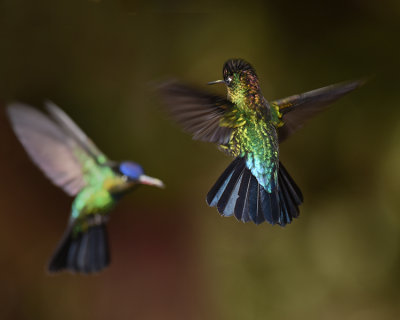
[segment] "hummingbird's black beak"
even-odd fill
[[[217,81],[213,81],[206,83],[209,85],[217,84],[221,83],[225,83],[225,81],[223,80],[215,80]]]

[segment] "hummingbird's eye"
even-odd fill
[[[230,85],[232,81],[232,77],[227,77],[226,82],[227,85],[229,86]]]

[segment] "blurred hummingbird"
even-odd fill
[[[230,59],[223,65],[223,80],[212,81],[207,84],[225,84],[227,91],[227,99],[176,81],[169,81],[161,85],[159,89],[172,117],[183,126],[184,130],[192,134],[194,139],[215,143],[235,159],[222,174],[206,196],[207,203],[212,207],[216,207],[222,216],[233,216],[244,222],[252,221],[258,225],[265,221],[283,226],[299,216],[299,206],[303,201],[302,193],[279,159],[279,145],[302,126],[304,122],[336,100],[362,85],[364,81],[355,81],[333,85],[275,101],[269,102],[263,96],[255,69],[247,62],[241,59]]]
[[[57,272],[65,269],[74,272],[89,273],[99,271],[108,266],[110,259],[106,226],[110,211],[121,197],[138,185],[145,184],[160,187],[164,186],[162,181],[145,175],[142,167],[138,164],[130,161],[116,162],[109,160],[74,122],[71,118],[53,103],[47,101],[46,106],[49,116],[27,105],[19,103],[13,103],[8,106],[8,115],[16,135],[33,161],[55,185],[60,187],[71,196],[76,196],[72,204],[71,213],[66,231],[48,265],[48,272]]]

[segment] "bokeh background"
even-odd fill
[[[195,319],[350,319],[400,319],[400,5],[398,1],[376,1],[372,0],[221,2],[205,0],[198,4],[180,1],[138,2],[131,1],[39,0],[0,0],[0,218],[0,319]],[[241,223],[232,218],[223,218],[205,204],[205,194],[231,160],[211,145],[194,141],[168,120],[154,91],[154,83],[172,76],[205,87],[207,82],[221,77],[222,64],[230,57],[243,57],[256,66],[265,96],[272,100],[344,80],[374,76],[366,86],[339,101],[328,111],[316,118],[281,147],[281,159],[303,190],[305,201],[301,208],[301,217],[285,228]],[[165,180],[168,189],[141,188],[123,200],[113,213],[109,226],[112,264],[106,271],[94,276],[63,274],[49,277],[44,267],[62,234],[69,214],[71,199],[50,183],[30,161],[12,132],[4,111],[7,101],[19,100],[41,107],[43,99],[51,99],[66,110],[107,155],[114,159],[131,159],[143,164],[147,173]],[[223,88],[206,88],[222,94]]]

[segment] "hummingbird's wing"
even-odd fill
[[[224,114],[232,108],[232,104],[227,100],[223,98],[192,87],[175,81],[170,81],[159,86],[159,90],[168,108],[169,113],[178,123],[182,125],[184,130],[193,135],[193,139],[221,144],[226,144],[230,138],[232,129],[228,127],[224,127],[220,125],[220,121]]]
[[[18,138],[33,161],[45,174],[52,182],[58,186],[62,187],[64,191],[70,195],[76,195],[87,183],[87,178],[96,174],[95,171],[98,167],[90,154],[84,149],[80,145],[73,137],[60,126],[43,113],[27,105],[19,103],[14,103],[9,105],[7,110],[13,128]]]
[[[87,152],[101,165],[105,164],[107,162],[107,158],[103,152],[99,150],[99,149],[93,142],[78,126],[65,112],[51,101],[46,101],[45,105],[50,114],[57,122],[75,141],[79,143],[82,148]]]
[[[295,95],[282,99],[271,102],[271,106],[278,106],[283,126],[278,128],[279,143],[283,142],[287,138],[303,126],[306,121],[318,113],[322,111],[332,103],[348,93],[363,85],[366,80],[359,80],[357,81],[349,82],[332,85],[304,93]]]

